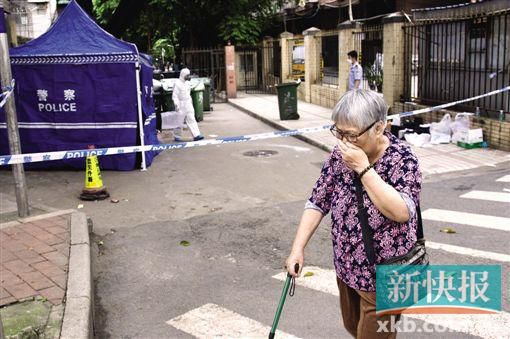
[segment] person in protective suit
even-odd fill
[[[190,70],[187,68],[183,68],[180,72],[179,82],[178,80],[174,86],[172,98],[177,112],[181,113],[193,136],[193,140],[196,141],[204,139],[200,132],[197,122],[195,118],[195,113],[190,92],[191,90],[189,81],[190,79]],[[182,141],[181,135],[182,131],[182,127],[174,129],[174,133],[175,141]]]

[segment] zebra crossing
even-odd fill
[[[431,314],[406,314],[405,317],[426,322],[430,324],[437,325],[451,330],[485,338],[492,338],[496,339],[509,337],[508,329],[510,325],[510,313],[506,312],[502,312],[498,314],[450,314],[446,315],[442,314],[437,315]],[[336,273],[332,270],[327,270],[316,267],[304,267],[303,272],[310,273],[308,277],[302,277],[296,280],[296,285],[312,289],[325,293],[329,293],[335,296],[339,295],[338,289],[336,283]],[[283,281],[285,280],[285,273],[279,273],[272,278]]]
[[[459,225],[492,230],[501,231],[507,236],[510,231],[510,217],[496,216],[444,209],[428,208],[421,213],[424,221],[435,221],[448,224],[455,224]],[[510,254],[482,250],[464,247],[450,244],[428,241],[427,244],[429,248],[452,253],[459,254],[476,258],[481,258],[503,263],[510,262]],[[498,192],[494,191],[487,191],[473,190],[459,196],[460,199],[476,200],[482,203],[510,203],[510,193],[506,192],[506,188],[502,187],[502,191]],[[507,183],[510,182],[510,175],[506,175],[496,179],[495,182]],[[508,208],[501,209],[508,215]]]
[[[267,337],[270,330],[270,326],[265,326],[259,322],[217,305],[209,303],[168,321],[167,323],[182,331],[201,339],[216,338],[263,338]],[[275,337],[286,339],[295,339],[299,338],[278,330]]]
[[[256,319],[252,319],[246,314],[240,314],[216,304],[207,303],[169,320],[165,323],[185,333],[198,338],[266,338],[270,329],[270,324],[264,324]],[[510,326],[510,313],[503,311],[497,314],[450,314],[446,315],[422,314],[407,314],[403,317],[442,327],[449,330],[483,338],[510,338],[508,330]],[[457,228],[466,227],[472,227],[502,232],[507,236],[510,229],[510,218],[445,209],[429,208],[422,212],[423,220],[428,221],[435,221],[447,224],[455,224]],[[296,279],[296,284],[300,287],[316,292],[338,297],[338,289],[336,283],[336,272],[332,269],[313,266],[306,266],[302,271],[308,275]],[[427,245],[434,257],[435,251],[469,257],[467,260],[486,259],[497,264],[510,263],[510,253],[499,253],[444,243],[427,241]],[[509,194],[502,188],[502,192],[494,192],[473,190],[459,196],[460,199],[473,199],[489,203],[507,203]],[[299,333],[288,333],[278,330],[276,338],[299,338]],[[284,282],[286,278],[286,273],[282,272],[267,278]],[[510,174],[494,180],[499,183],[510,183]],[[446,334],[441,335],[447,339]],[[320,334],[315,337],[320,338]]]

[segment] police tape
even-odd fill
[[[5,104],[7,101],[7,100],[12,94],[14,90],[14,85],[10,86],[8,86],[4,88],[5,91],[1,93],[0,94],[0,108],[2,108]]]
[[[16,164],[22,164],[46,161],[50,161],[83,158],[94,155],[99,156],[119,155],[124,154],[140,152],[158,151],[188,148],[201,146],[218,145],[268,139],[293,136],[318,132],[329,129],[331,125],[325,125],[323,126],[313,127],[282,131],[223,138],[211,139],[189,142],[182,142],[170,144],[163,144],[139,146],[104,148],[76,150],[67,151],[47,152],[0,156],[0,166]]]
[[[12,79],[11,81],[11,85],[3,88],[1,89],[5,92],[0,93],[0,108],[2,108],[5,104],[7,100],[12,94],[14,90],[15,84],[15,79]]]
[[[404,112],[388,116],[387,119],[390,120],[397,118],[402,118],[420,114],[436,111],[457,105],[463,103],[476,100],[482,98],[494,95],[508,91],[510,91],[510,86],[508,86],[503,88],[496,90],[480,95],[460,100],[439,105],[416,110],[412,111]]]
[[[218,145],[232,143],[236,143],[275,138],[315,133],[330,129],[331,124],[321,126],[273,132],[232,137],[201,140],[203,141],[184,142],[169,144],[164,144],[105,148],[63,151],[8,155],[0,156],[0,166],[48,161],[83,158],[94,155],[99,156],[119,155],[131,153],[168,150],[213,145]],[[452,102],[436,106],[410,111],[388,116],[387,119],[390,120],[399,117],[406,117],[436,111],[462,103],[501,93],[506,91],[510,91],[510,86],[477,96]]]

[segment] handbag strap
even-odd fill
[[[361,181],[357,176],[354,181],[355,182],[357,201],[358,213],[358,217],[360,221],[361,225],[362,233],[362,237],[365,249],[366,254],[370,264],[373,265],[375,262],[375,253],[373,241],[373,229],[369,225],[367,212],[366,212],[363,200],[362,186]]]
[[[364,205],[363,196],[362,186],[360,178],[356,177],[354,181],[356,189],[356,193],[358,210],[358,217],[361,224],[362,236],[366,254],[370,264],[373,265],[375,262],[375,253],[373,239],[373,229],[369,226],[368,217],[366,209]],[[423,226],[422,221],[421,210],[419,204],[416,206],[417,220],[417,240],[424,238]]]
[[[417,224],[418,222],[417,229],[417,240],[423,239],[424,238],[424,234],[422,220],[422,218],[421,211],[419,203],[416,207],[417,219]]]

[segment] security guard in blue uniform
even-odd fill
[[[358,60],[358,53],[354,50],[353,50],[348,53],[348,63],[351,65],[350,68],[348,83],[348,90],[359,89],[361,89],[361,83],[363,75],[363,73],[361,65],[359,65]]]

